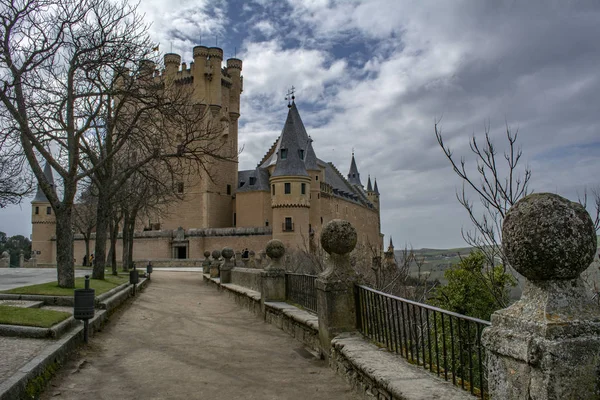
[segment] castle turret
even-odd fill
[[[281,134],[279,148],[277,152],[277,160],[272,174],[270,178],[273,216],[273,238],[282,240],[286,246],[294,248],[307,248],[306,241],[310,234],[310,205],[311,177],[307,171],[305,162],[307,154],[306,139],[301,133],[304,128],[300,119],[295,103],[291,103],[287,119]]]
[[[208,81],[208,103],[213,116],[217,116],[221,109],[222,103],[221,76],[221,66],[223,58],[223,49],[216,47],[212,47],[208,49],[208,62],[210,69],[212,72],[212,76]]]
[[[192,73],[194,77],[194,86],[195,96],[198,101],[202,103],[208,103],[207,82],[208,82],[207,78],[209,73],[211,73],[208,63],[208,48],[204,46],[195,46],[193,49],[193,54],[194,64]]]
[[[56,221],[53,210],[49,201],[39,185],[35,196],[31,203],[32,205],[32,252],[35,252],[38,264],[51,264],[55,262],[55,256],[51,237],[55,235],[56,231]],[[51,165],[47,162],[44,169],[44,174],[49,184],[54,187],[54,182]]]
[[[227,60],[227,74],[230,75],[232,83],[231,85],[229,103],[229,113],[237,113],[239,116],[240,108],[240,95],[243,90],[241,73],[242,69],[242,61],[236,58],[231,58]]]
[[[177,72],[181,63],[181,56],[177,54],[171,53],[164,54],[165,75],[170,78],[174,78]]]

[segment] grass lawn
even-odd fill
[[[73,296],[73,289],[59,288],[57,282],[50,282],[48,283],[40,284],[20,287],[2,291],[2,293],[17,294],[41,295],[60,296]],[[90,287],[95,289],[95,295],[97,296],[110,290],[113,288],[129,281],[129,275],[123,275],[116,276],[110,275],[106,275],[104,280],[90,279]],[[75,279],[75,288],[84,288],[85,277],[79,277]]]
[[[0,324],[17,325],[38,327],[45,328],[49,328],[71,316],[71,314],[64,312],[34,308],[24,308],[0,305]]]

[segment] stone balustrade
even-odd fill
[[[580,275],[592,262],[597,246],[595,232],[591,218],[582,206],[553,194],[541,193],[525,197],[508,212],[503,225],[503,248],[510,265],[527,279],[523,294],[518,302],[492,315],[492,325],[484,330],[482,340],[486,350],[490,399],[513,400],[599,399],[600,392],[600,311],[586,291]],[[425,398],[409,396],[403,385],[411,385],[404,378],[399,377],[380,379],[377,365],[361,366],[368,343],[357,333],[355,286],[361,279],[351,266],[349,255],[356,245],[357,232],[348,221],[334,220],[324,226],[321,235],[321,245],[327,253],[326,268],[316,279],[318,314],[318,329],[307,325],[304,332],[314,332],[313,340],[305,333],[301,335],[305,343],[315,343],[324,358],[332,356],[331,366],[343,375],[349,365],[354,369],[348,380],[361,378],[358,392],[384,394],[382,398]],[[219,276],[216,266],[220,264],[221,284],[233,283],[231,290],[239,294],[249,290],[256,303],[256,310],[268,321],[279,321],[280,327],[294,326],[268,316],[291,307],[298,311],[285,311],[298,320],[299,313],[309,314],[286,303],[285,268],[281,263],[286,249],[281,241],[271,239],[264,252],[270,259],[263,271],[251,251],[245,266],[258,268],[231,268],[233,251],[213,251],[213,260],[210,264],[211,277]],[[441,398],[457,399],[469,395],[453,387],[431,383]],[[385,362],[389,369],[393,363],[405,362],[390,355]],[[422,384],[430,378],[418,372]],[[224,262],[216,262],[222,254]],[[410,366],[405,373],[414,373]],[[438,382],[432,374],[431,381]]]

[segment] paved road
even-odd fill
[[[38,284],[55,281],[57,280],[57,276],[56,269],[52,268],[0,268],[0,290],[5,290],[28,285]],[[77,277],[92,273],[90,271],[80,270],[76,270],[75,274]]]
[[[205,285],[199,273],[157,271],[153,274],[151,284],[127,310],[113,318],[105,330],[92,338],[89,346],[81,350],[79,356],[67,364],[49,386],[42,399],[180,399],[209,399],[213,400],[236,399],[313,399],[356,399],[345,382],[331,371],[323,361],[315,359],[296,340],[236,305],[232,299],[212,286]]]

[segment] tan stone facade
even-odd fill
[[[154,73],[154,80],[170,79],[186,87],[192,87],[196,101],[208,110],[210,117],[209,123],[222,129],[223,154],[233,157],[233,161],[216,161],[211,164],[209,173],[194,173],[182,177],[175,190],[181,190],[182,199],[174,201],[167,207],[161,218],[151,217],[139,222],[140,231],[135,234],[133,260],[193,259],[203,258],[203,252],[228,246],[237,251],[247,249],[260,253],[269,239],[275,238],[283,241],[289,248],[308,250],[310,241],[317,244],[322,226],[332,219],[339,218],[349,220],[357,229],[359,243],[381,248],[379,191],[372,189],[370,179],[367,191],[361,186],[353,155],[351,171],[347,181],[333,165],[316,158],[311,139],[306,133],[295,104],[290,104],[290,112],[282,134],[260,162],[257,170],[239,171],[237,162],[240,97],[243,88],[242,61],[237,59],[227,59],[226,67],[222,67],[223,53],[221,49],[198,46],[193,48],[194,62],[189,65],[181,64],[181,56],[167,53],[164,57],[165,70]],[[54,217],[46,214],[47,203],[37,198],[32,204],[32,245],[40,264],[55,264]],[[85,252],[84,240],[76,235],[75,244],[75,258],[80,262]],[[117,259],[121,259],[122,243],[118,240]],[[171,135],[178,132],[164,132]]]

